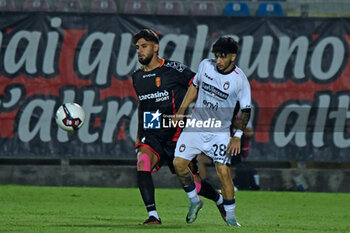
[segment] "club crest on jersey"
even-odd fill
[[[184,152],[186,148],[185,144],[181,144],[183,145],[180,145],[179,150],[180,152]]]
[[[225,90],[227,90],[229,88],[230,84],[228,81],[224,83],[223,88]]]
[[[155,79],[155,83],[157,87],[160,87],[161,83],[161,81],[160,77],[156,77]]]

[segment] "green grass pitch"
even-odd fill
[[[333,233],[337,232],[350,233],[350,194],[318,193],[279,192],[247,191],[237,191],[236,196],[236,217],[243,227],[239,228],[228,227],[221,218],[213,202],[208,200],[204,200],[204,206],[194,224],[186,224],[185,219],[188,206],[188,200],[183,190],[177,189],[156,189],[156,199],[158,212],[163,221],[163,225],[151,226],[143,226],[138,224],[147,218],[147,214],[137,188],[86,188],[64,187],[47,187],[4,185],[0,188],[0,232],[38,233],[89,232],[95,233],[106,232],[119,232],[132,233],[136,232],[157,233],[168,233],[175,232],[194,233],[241,232],[248,233],[260,232],[264,233],[283,232]]]

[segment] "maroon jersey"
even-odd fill
[[[171,136],[168,134],[175,134],[174,129],[165,128],[149,129],[141,126],[141,123],[145,123],[145,112],[154,112],[158,111],[163,115],[174,115],[180,106],[187,91],[187,89],[191,81],[195,74],[187,67],[181,63],[162,59],[160,66],[151,71],[145,71],[141,68],[135,71],[132,75],[133,85],[139,100],[139,107],[140,121],[141,119],[140,126],[143,131],[152,131],[152,133],[161,136]]]

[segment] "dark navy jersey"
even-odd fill
[[[145,71],[141,68],[135,71],[132,75],[133,85],[139,100],[139,113],[141,118],[140,120],[144,122],[144,112],[154,112],[158,110],[162,115],[174,115],[177,111],[181,104],[187,91],[187,89],[191,81],[195,74],[187,67],[181,63],[162,59],[160,66],[151,71]],[[160,128],[158,131],[170,130]],[[144,128],[140,123],[140,127]],[[156,134],[156,129],[153,130]]]

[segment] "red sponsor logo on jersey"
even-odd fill
[[[160,87],[161,83],[161,81],[160,77],[156,77],[155,79],[155,83],[157,87]]]

